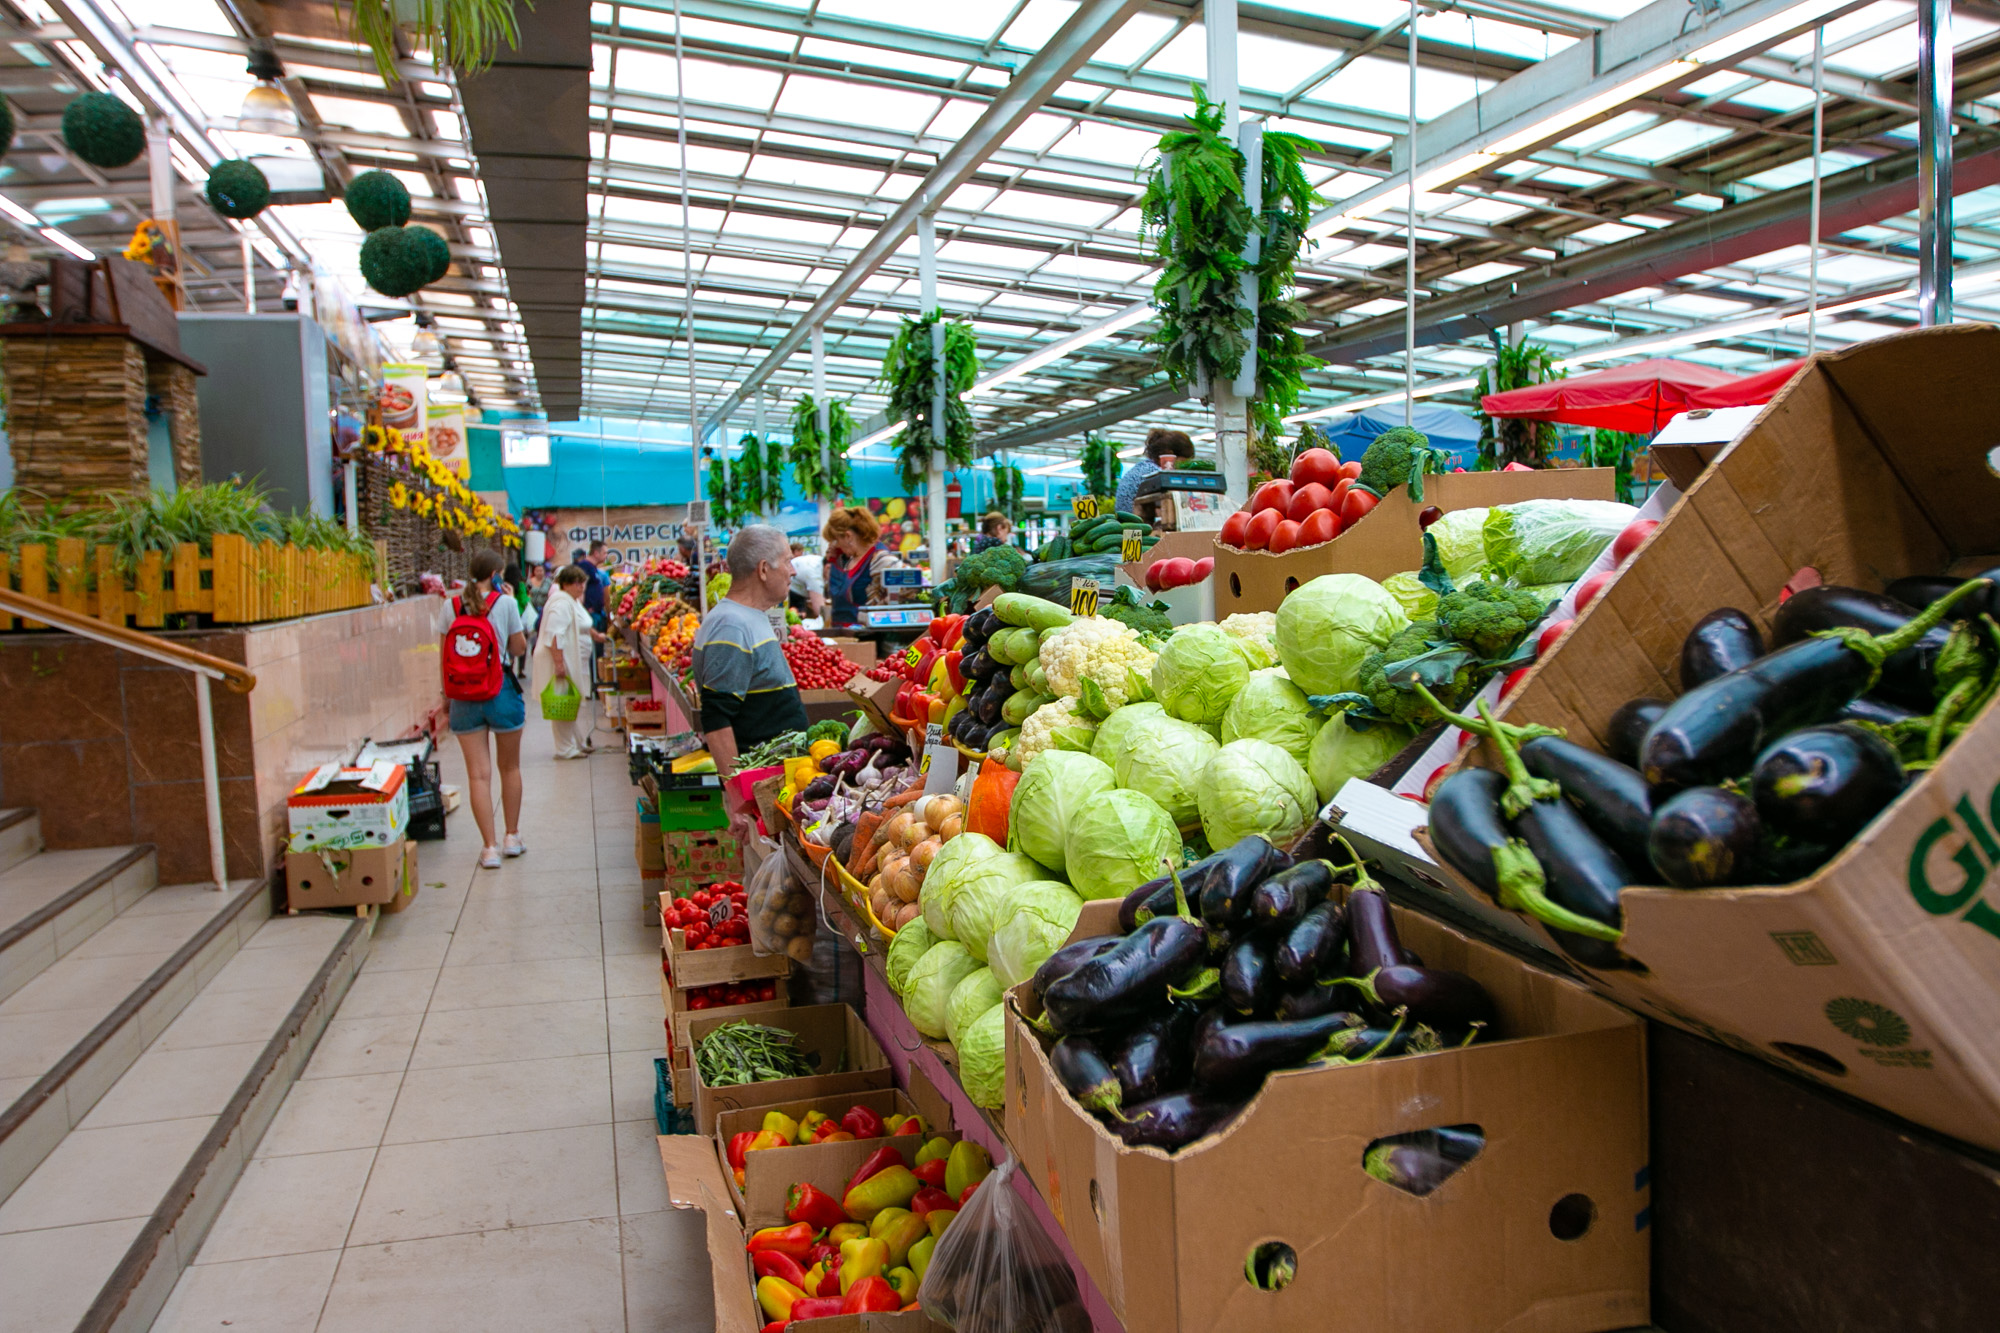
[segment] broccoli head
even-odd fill
[[[831,740],[845,747],[847,742],[848,724],[837,719],[826,719],[809,726],[806,735],[807,745],[823,740]]]
[[[1545,612],[1548,604],[1535,593],[1485,580],[1472,582],[1440,598],[1436,616],[1447,636],[1469,646],[1485,658],[1498,658],[1510,651]]]
[[[1140,634],[1164,637],[1171,634],[1174,628],[1166,613],[1152,605],[1130,603],[1114,599],[1100,603],[1099,614],[1125,625]]]
[[[1357,484],[1380,496],[1385,496],[1396,486],[1410,482],[1414,498],[1421,498],[1421,477],[1427,472],[1438,471],[1443,452],[1432,448],[1426,436],[1410,427],[1394,427],[1378,436],[1364,451]]]
[[[990,587],[997,587],[1003,592],[1016,591],[1029,562],[1025,554],[1013,546],[997,545],[968,557],[960,563],[952,579],[940,586],[940,591],[947,599],[953,611],[963,612]]]
[[[1446,708],[1459,709],[1471,696],[1480,680],[1475,659],[1462,647],[1450,641],[1437,621],[1420,620],[1412,623],[1390,639],[1384,647],[1363,660],[1359,672],[1359,692],[1367,696],[1375,711],[1386,720],[1419,728],[1437,720],[1429,703],[1411,686],[1418,678]]]

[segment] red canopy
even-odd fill
[[[1482,397],[1481,408],[1488,416],[1542,420],[1642,434],[1654,434],[1673,416],[1694,406],[1693,394],[1733,383],[1738,378],[1715,368],[1667,359],[1649,359],[1640,362]]]
[[[1767,403],[1792,379],[1806,363],[1801,359],[1780,364],[1768,370],[1707,389],[1699,390],[1689,396],[1687,405],[1698,408],[1715,408],[1760,405]]]

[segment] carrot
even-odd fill
[[[849,872],[857,879],[865,882],[875,871],[878,852],[878,841],[875,834],[885,820],[880,811],[866,811],[858,820],[852,846],[855,850]]]

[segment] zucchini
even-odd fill
[[[1025,589],[1021,592],[1002,594],[993,605],[996,613],[1004,623],[1040,630],[1065,627],[1075,619],[1066,609]],[[1062,596],[1067,599],[1070,574],[1066,568],[1059,574]],[[1057,565],[1030,566],[1029,573],[1055,571]],[[1108,569],[1102,577],[1108,584],[1110,577]],[[1071,566],[1076,562],[1062,562],[1062,566]],[[1024,575],[1024,586],[1028,578]]]
[[[1001,708],[1001,718],[1009,725],[1018,727],[1038,708],[1044,704],[1053,701],[1052,696],[1028,690],[1020,690],[1008,697]]]
[[[1009,673],[1009,682],[1016,689],[1022,689],[1031,688],[1028,663],[1013,665]]]

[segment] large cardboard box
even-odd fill
[[[2000,880],[2000,709],[1989,707],[1925,774],[1817,875],[1789,886],[1700,891],[1634,887],[1623,891],[1624,949],[1638,969],[1585,973],[1594,987],[1632,1007],[1986,1149],[2000,1143]],[[1597,748],[1612,711],[1634,696],[1675,696],[1680,645],[1694,622],[1713,609],[1736,606],[1768,628],[1782,588],[1800,568],[1815,568],[1824,582],[1878,589],[1903,574],[1980,570],[2000,562],[2000,483],[1987,452],[2000,440],[1992,394],[2000,379],[2000,328],[1957,325],[1895,335],[1822,356],[1775,397],[1750,429],[1716,458],[1609,588],[1509,699],[1505,717],[1565,728],[1572,740]]]
[[[1428,965],[1465,971],[1486,985],[1500,1014],[1499,1037],[1465,1049],[1273,1074],[1251,1105],[1217,1136],[1176,1153],[1129,1148],[1070,1097],[1052,1071],[1025,986],[1009,993],[1005,1111],[1006,1135],[1097,1286],[1127,1328],[1368,1333],[1383,1328],[1598,1333],[1648,1322],[1650,1236],[1644,1031],[1641,1022],[1576,986],[1410,911],[1395,910],[1400,936]],[[1376,1139],[1439,1127],[1471,1125],[1485,1134],[1483,1151],[1433,1192],[1419,1198],[1368,1174],[1362,1158]],[[1296,1255],[1296,1278],[1275,1293],[1251,1286],[1244,1269],[1253,1248],[1286,1245]],[[1087,903],[1072,940],[1115,930],[1116,902]]]
[[[738,1213],[746,1229],[785,1224],[784,1213],[788,1191],[794,1184],[810,1183],[839,1199],[843,1185],[860,1164],[884,1145],[897,1148],[907,1165],[913,1165],[917,1151],[927,1140],[940,1134],[952,1139],[949,1105],[939,1098],[937,1107],[927,1112],[900,1090],[893,1088],[724,1112],[718,1117],[714,1139]],[[815,1109],[837,1120],[856,1105],[867,1107],[885,1118],[892,1114],[920,1114],[926,1122],[926,1133],[762,1150],[745,1156],[744,1185],[737,1187],[727,1165],[727,1145],[736,1132],[760,1130],[765,1114],[777,1109],[795,1120]]]
[[[403,848],[403,864],[400,880],[392,899],[381,908],[385,914],[396,914],[413,905],[420,883],[417,842],[413,837],[404,841]]]
[[[408,831],[410,814],[407,772],[403,765],[384,759],[369,768],[346,768],[328,763],[302,780],[287,798],[289,852],[303,852],[320,849],[381,848],[400,843]]]
[[[686,990],[673,984],[671,979],[663,974],[661,990],[666,1016],[667,1052],[678,1061],[690,1052],[690,1025],[695,1018],[743,1019],[754,1022],[766,1022],[766,1015],[790,1008],[790,1001],[785,987],[781,982],[774,999],[751,1001],[735,1005],[691,1008]]]
[[[405,842],[385,847],[361,847],[286,853],[287,910],[297,911],[391,903],[414,878],[415,863]]]
[[[689,896],[706,885],[721,881],[743,881],[743,855],[741,845],[729,831],[725,830],[667,830],[660,834],[664,857],[663,887],[674,896]]]
[[[798,1033],[816,1072],[808,1077],[720,1087],[707,1086],[696,1067],[693,1079],[697,1131],[703,1134],[713,1134],[717,1116],[724,1110],[780,1105],[788,1102],[889,1088],[895,1080],[888,1059],[859,1015],[846,1004],[831,1004],[790,1009],[759,1015],[757,1023]],[[728,1011],[712,1015],[705,1011],[691,1018],[688,1034],[693,1045],[720,1024],[731,1020]]]
[[[707,949],[691,949],[686,946],[685,933],[678,929],[668,929],[663,947],[667,973],[676,986],[683,989],[746,980],[787,977],[792,961],[784,954],[759,956],[750,944]],[[669,895],[661,894],[660,904],[663,913],[669,902]]]
[[[1406,486],[1392,491],[1366,517],[1330,542],[1278,555],[1215,545],[1215,611],[1218,618],[1237,613],[1275,611],[1288,592],[1314,578],[1331,573],[1355,573],[1379,580],[1420,567],[1423,557],[1420,516],[1425,507],[1435,506],[1446,512],[1540,499],[1616,499],[1614,468],[1449,473],[1424,477],[1424,499],[1412,500]]]

